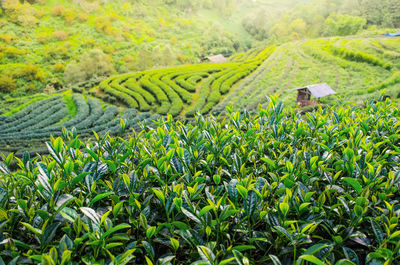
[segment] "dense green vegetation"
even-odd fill
[[[228,111],[228,118],[220,123],[212,117],[197,116],[193,124],[184,125],[169,118],[153,129],[134,133],[127,139],[95,136],[91,141],[84,142],[76,135],[70,132],[48,142],[49,156],[33,157],[26,153],[19,159],[10,154],[0,164],[0,262],[11,264],[39,263],[46,264],[190,264],[398,264],[400,260],[399,192],[400,174],[399,168],[400,144],[400,108],[389,100],[375,103],[366,101],[365,105],[325,108],[302,116],[271,97],[265,109],[260,109],[258,115]],[[10,171],[9,167],[15,160],[19,170]]]
[[[236,34],[236,29],[223,25],[212,16],[199,15],[199,11],[212,12],[221,17],[230,17],[222,12],[230,4],[219,1],[209,4],[199,5],[200,10],[190,10],[179,3],[161,0],[131,1],[120,0],[112,1],[92,1],[80,0],[72,1],[66,0],[26,1],[22,4],[17,0],[1,0],[3,11],[0,11],[0,96],[7,94],[18,96],[40,92],[46,92],[100,76],[149,69],[155,67],[195,63],[205,56],[222,53],[228,56],[236,52],[247,50],[253,43],[253,38],[249,35],[245,38]],[[93,60],[93,50],[101,60]],[[241,27],[239,18],[238,26]]]
[[[314,38],[324,36],[339,36],[354,35],[365,29],[374,30],[381,27],[383,33],[390,28],[400,28],[400,16],[398,11],[400,7],[400,0],[323,0],[283,0],[271,1],[261,1],[262,4],[258,3],[260,8],[254,13],[248,14],[247,19],[243,20],[243,25],[250,34],[256,38],[261,40],[266,39],[272,41],[283,41],[296,40],[306,38]]]
[[[257,49],[251,50],[245,54],[239,54],[230,58],[232,62],[221,64],[203,64],[174,68],[168,68],[118,76],[107,79],[100,83],[100,88],[113,97],[112,102],[119,100],[128,106],[146,110],[152,109],[160,114],[184,115],[191,118],[197,110],[205,114],[211,111],[218,113],[224,110],[227,105],[231,104],[240,109],[256,110],[259,104],[264,102],[267,95],[279,92],[286,104],[295,102],[296,94],[289,89],[309,84],[327,82],[338,92],[339,97],[349,102],[367,98],[377,97],[382,89],[386,89],[387,94],[395,98],[399,95],[400,67],[400,41],[396,39],[375,37],[371,38],[363,37],[350,37],[348,38],[334,38],[292,42],[282,45],[277,48],[272,46],[262,51]],[[188,79],[199,74],[204,76],[196,79],[196,83],[184,82]],[[324,102],[336,101],[338,97],[332,97]],[[244,82],[237,82],[244,78]],[[150,93],[146,98],[146,93]],[[190,93],[194,94],[191,98]]]
[[[140,123],[144,126],[150,126],[154,125],[153,121],[159,119],[159,115],[146,112],[141,113],[134,109],[126,109],[122,115],[119,115],[119,111],[117,107],[113,105],[102,105],[99,100],[91,98],[86,99],[80,94],[65,93],[41,99],[41,97],[13,115],[13,109],[8,113],[12,116],[0,116],[0,151],[8,153],[12,152],[21,155],[23,151],[29,150],[41,153],[47,151],[43,145],[44,141],[51,135],[55,137],[65,134],[64,128],[78,133],[83,137],[88,137],[94,131],[102,135],[106,133],[113,135],[121,132],[121,118],[126,130],[134,129],[141,130]]]
[[[396,14],[400,4],[399,0],[352,0],[348,1],[308,0],[259,0],[255,1],[233,0],[212,1],[208,0],[119,0],[112,1],[100,0],[32,0],[28,1],[2,0],[0,15],[0,97],[10,94],[15,97],[43,92],[48,93],[78,83],[106,76],[167,66],[197,63],[206,56],[222,53],[227,56],[256,47],[264,48],[272,44],[312,37],[354,35],[366,29],[385,32],[384,28],[400,27],[400,17]]]
[[[328,38],[290,42],[280,46],[271,46],[265,49],[252,49],[245,53],[237,54],[230,58],[231,62],[215,64],[207,63],[143,71],[117,75],[102,81],[74,84],[75,98],[82,94],[88,101],[83,109],[78,111],[71,97],[59,97],[60,93],[50,94],[54,104],[51,109],[41,113],[50,105],[46,105],[48,94],[38,94],[34,97],[8,98],[0,104],[5,115],[0,115],[0,137],[0,150],[7,151],[36,150],[40,151],[45,149],[42,139],[54,135],[60,135],[63,126],[69,129],[74,125],[81,135],[89,135],[93,129],[102,134],[108,126],[114,131],[119,131],[116,127],[119,123],[118,112],[123,113],[125,107],[147,113],[144,118],[148,124],[158,115],[171,115],[180,119],[192,118],[197,112],[218,114],[224,111],[226,106],[233,105],[234,108],[256,111],[259,105],[265,103],[266,96],[276,93],[280,93],[285,104],[294,105],[297,94],[289,89],[309,84],[326,82],[337,91],[337,96],[322,99],[322,103],[351,102],[375,98],[385,89],[386,93],[393,98],[400,97],[400,40],[381,37],[352,37]],[[82,126],[78,123],[89,111],[87,106],[94,102],[99,106],[93,117],[89,116]],[[108,108],[113,108],[112,115],[102,124],[92,123]],[[138,128],[137,123],[143,118],[135,119],[128,128]],[[67,90],[64,94],[71,94],[71,90]],[[81,117],[74,117],[82,111]]]
[[[122,75],[110,78],[103,81],[99,84],[100,89],[112,97],[111,101],[114,103],[118,100],[130,107],[148,111],[153,106],[155,106],[155,112],[162,114],[171,114],[173,117],[179,115],[184,109],[184,105],[189,106],[185,112],[187,117],[192,117],[198,111],[208,113],[220,100],[222,95],[227,94],[236,83],[250,74],[272,54],[276,47],[269,47],[253,58],[240,62],[216,64],[203,64],[187,66],[175,68],[169,68]],[[194,76],[197,77],[193,83],[189,79]]]
[[[400,108],[400,38],[386,37],[381,33],[400,31],[400,0],[62,0],[0,0],[0,264],[87,265],[145,264],[150,265],[251,265],[381,265],[400,264]],[[309,101],[310,106],[297,109],[295,88],[317,83],[327,83],[336,91],[336,95]]]

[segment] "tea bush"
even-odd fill
[[[19,159],[9,154],[0,165],[0,217],[1,221],[0,246],[1,260],[6,263],[78,264],[271,264],[397,264],[400,260],[400,215],[399,124],[400,108],[390,101],[365,102],[365,105],[326,108],[302,115],[278,102],[272,95],[265,109],[260,108],[258,115],[252,116],[247,112],[237,113],[228,108],[228,117],[220,122],[212,117],[197,116],[192,124],[184,125],[169,118],[153,129],[146,129],[127,138],[94,135],[94,140],[83,142],[75,132],[64,132],[62,137],[52,138],[47,142],[48,156],[31,157],[27,152]],[[9,168],[15,160],[19,169],[12,172]]]
[[[198,110],[207,113],[219,102],[223,94],[227,94],[234,85],[257,69],[257,67],[273,53],[276,47],[269,47],[253,57],[244,61],[235,63],[209,64],[202,64],[160,69],[116,76],[103,81],[100,87],[104,92],[119,99],[130,107],[138,106],[140,110],[145,111],[151,109],[156,110],[160,114],[170,114],[174,116],[180,116],[193,117]],[[199,91],[196,90],[199,85]]]

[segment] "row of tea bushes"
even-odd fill
[[[353,265],[398,264],[400,260],[400,167],[400,108],[392,102],[367,102],[362,106],[335,106],[302,115],[278,102],[276,97],[270,97],[265,109],[259,109],[258,115],[252,116],[244,110],[242,114],[227,109],[228,118],[221,122],[212,117],[197,116],[193,124],[183,125],[170,117],[154,129],[131,134],[129,138],[95,136],[93,141],[84,141],[72,132],[58,138],[48,139],[47,146],[50,156],[32,157],[25,153],[20,160],[7,155],[0,164],[0,262],[11,264],[216,264],[265,264],[269,265],[318,264]],[[11,172],[8,165],[17,161],[19,169]]]
[[[77,114],[72,117],[64,99],[62,96],[54,96],[28,106],[24,109],[12,116],[4,116],[0,125],[0,150],[4,151],[13,152],[20,151],[22,147],[34,151],[38,143],[42,147],[44,142],[51,134],[55,137],[62,135],[63,127],[70,131],[73,127],[80,134],[84,136],[90,136],[93,130],[97,132],[115,134],[121,132],[121,123],[120,118],[124,119],[126,130],[136,129],[140,130],[139,123],[144,122],[150,126],[154,126],[153,119],[156,120],[161,116],[147,113],[140,113],[135,109],[127,109],[123,115],[119,115],[118,107],[111,105],[104,108],[98,100],[92,98],[86,99],[80,94],[72,94],[72,101]],[[28,143],[33,140],[32,144]]]
[[[100,88],[107,94],[116,98],[126,105],[132,108],[137,108],[142,111],[146,111],[151,110],[162,115],[169,114],[173,116],[185,115],[187,117],[193,117],[197,110],[207,114],[220,100],[222,95],[227,94],[233,86],[252,72],[265,60],[273,53],[275,47],[269,47],[255,56],[242,62],[215,64],[203,64],[161,69],[121,75],[107,79],[100,83]]]

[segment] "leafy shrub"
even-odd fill
[[[111,34],[113,29],[110,21],[108,18],[100,17],[96,17],[94,21],[96,30],[100,33]]]
[[[32,27],[36,25],[38,21],[38,19],[34,16],[36,15],[36,11],[35,9],[31,7],[29,3],[21,4],[20,1],[10,0],[3,0],[1,4],[2,4],[2,8],[7,16],[7,19],[11,22],[18,24],[24,27]]]
[[[50,38],[49,34],[45,33],[40,33],[35,37],[37,37],[37,41],[41,44],[47,44],[50,40],[51,36]]]
[[[64,19],[66,24],[69,25],[71,25],[74,21],[76,17],[76,14],[72,11],[70,10],[66,10],[62,15]]]
[[[55,16],[63,16],[63,15],[66,10],[67,9],[63,6],[55,6],[51,11],[52,15]]]
[[[64,31],[57,31],[53,32],[53,37],[60,41],[64,41],[68,39],[68,33]]]
[[[64,79],[66,83],[71,84],[78,83],[86,80],[86,74],[84,73],[79,65],[80,64],[73,63],[71,63],[67,65],[64,72]]]
[[[81,23],[86,22],[89,18],[89,16],[85,13],[81,13],[77,15],[79,16],[77,17],[79,22]]]
[[[16,81],[10,76],[2,74],[0,77],[0,92],[8,92],[16,89],[17,85],[16,86]]]
[[[56,64],[53,66],[54,72],[58,73],[61,73],[65,71],[65,65],[63,64]]]
[[[83,54],[78,64],[74,63],[67,65],[64,74],[64,78],[66,83],[70,84],[84,81],[101,76],[108,76],[114,72],[113,66],[111,62],[111,58],[107,55],[101,50],[97,49],[93,49]]]
[[[15,47],[6,47],[4,50],[4,52],[8,58],[14,58],[20,55],[23,55],[27,52],[24,50],[22,50]]]
[[[12,35],[4,34],[6,35],[0,35],[0,40],[7,44],[11,44],[13,41],[14,39],[15,41],[16,37]]]
[[[40,81],[44,81],[44,75],[39,66],[32,64],[26,64],[23,68],[19,70],[16,74],[18,77],[22,77],[27,80],[30,81],[36,80]]]
[[[354,51],[344,47],[337,47],[334,45],[332,45],[331,48],[334,54],[336,54],[348,59],[360,62],[365,62],[373,65],[380,66],[388,70],[391,70],[392,68],[393,67],[391,63],[387,63],[376,57],[370,54],[364,52]]]
[[[354,35],[358,33],[366,24],[367,22],[365,18],[347,15],[343,15],[334,13],[329,16],[326,21],[326,35],[331,36],[341,36]]]

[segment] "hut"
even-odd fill
[[[214,63],[223,63],[228,61],[227,58],[225,58],[222,54],[218,54],[218,55],[206,57],[203,61],[208,61]]]
[[[336,94],[336,93],[328,84],[324,83],[322,84],[315,84],[293,89],[291,90],[296,90],[298,91],[297,102],[300,106],[305,106],[316,103],[315,101],[311,101],[311,96],[314,96],[317,100],[320,98],[331,95]]]

